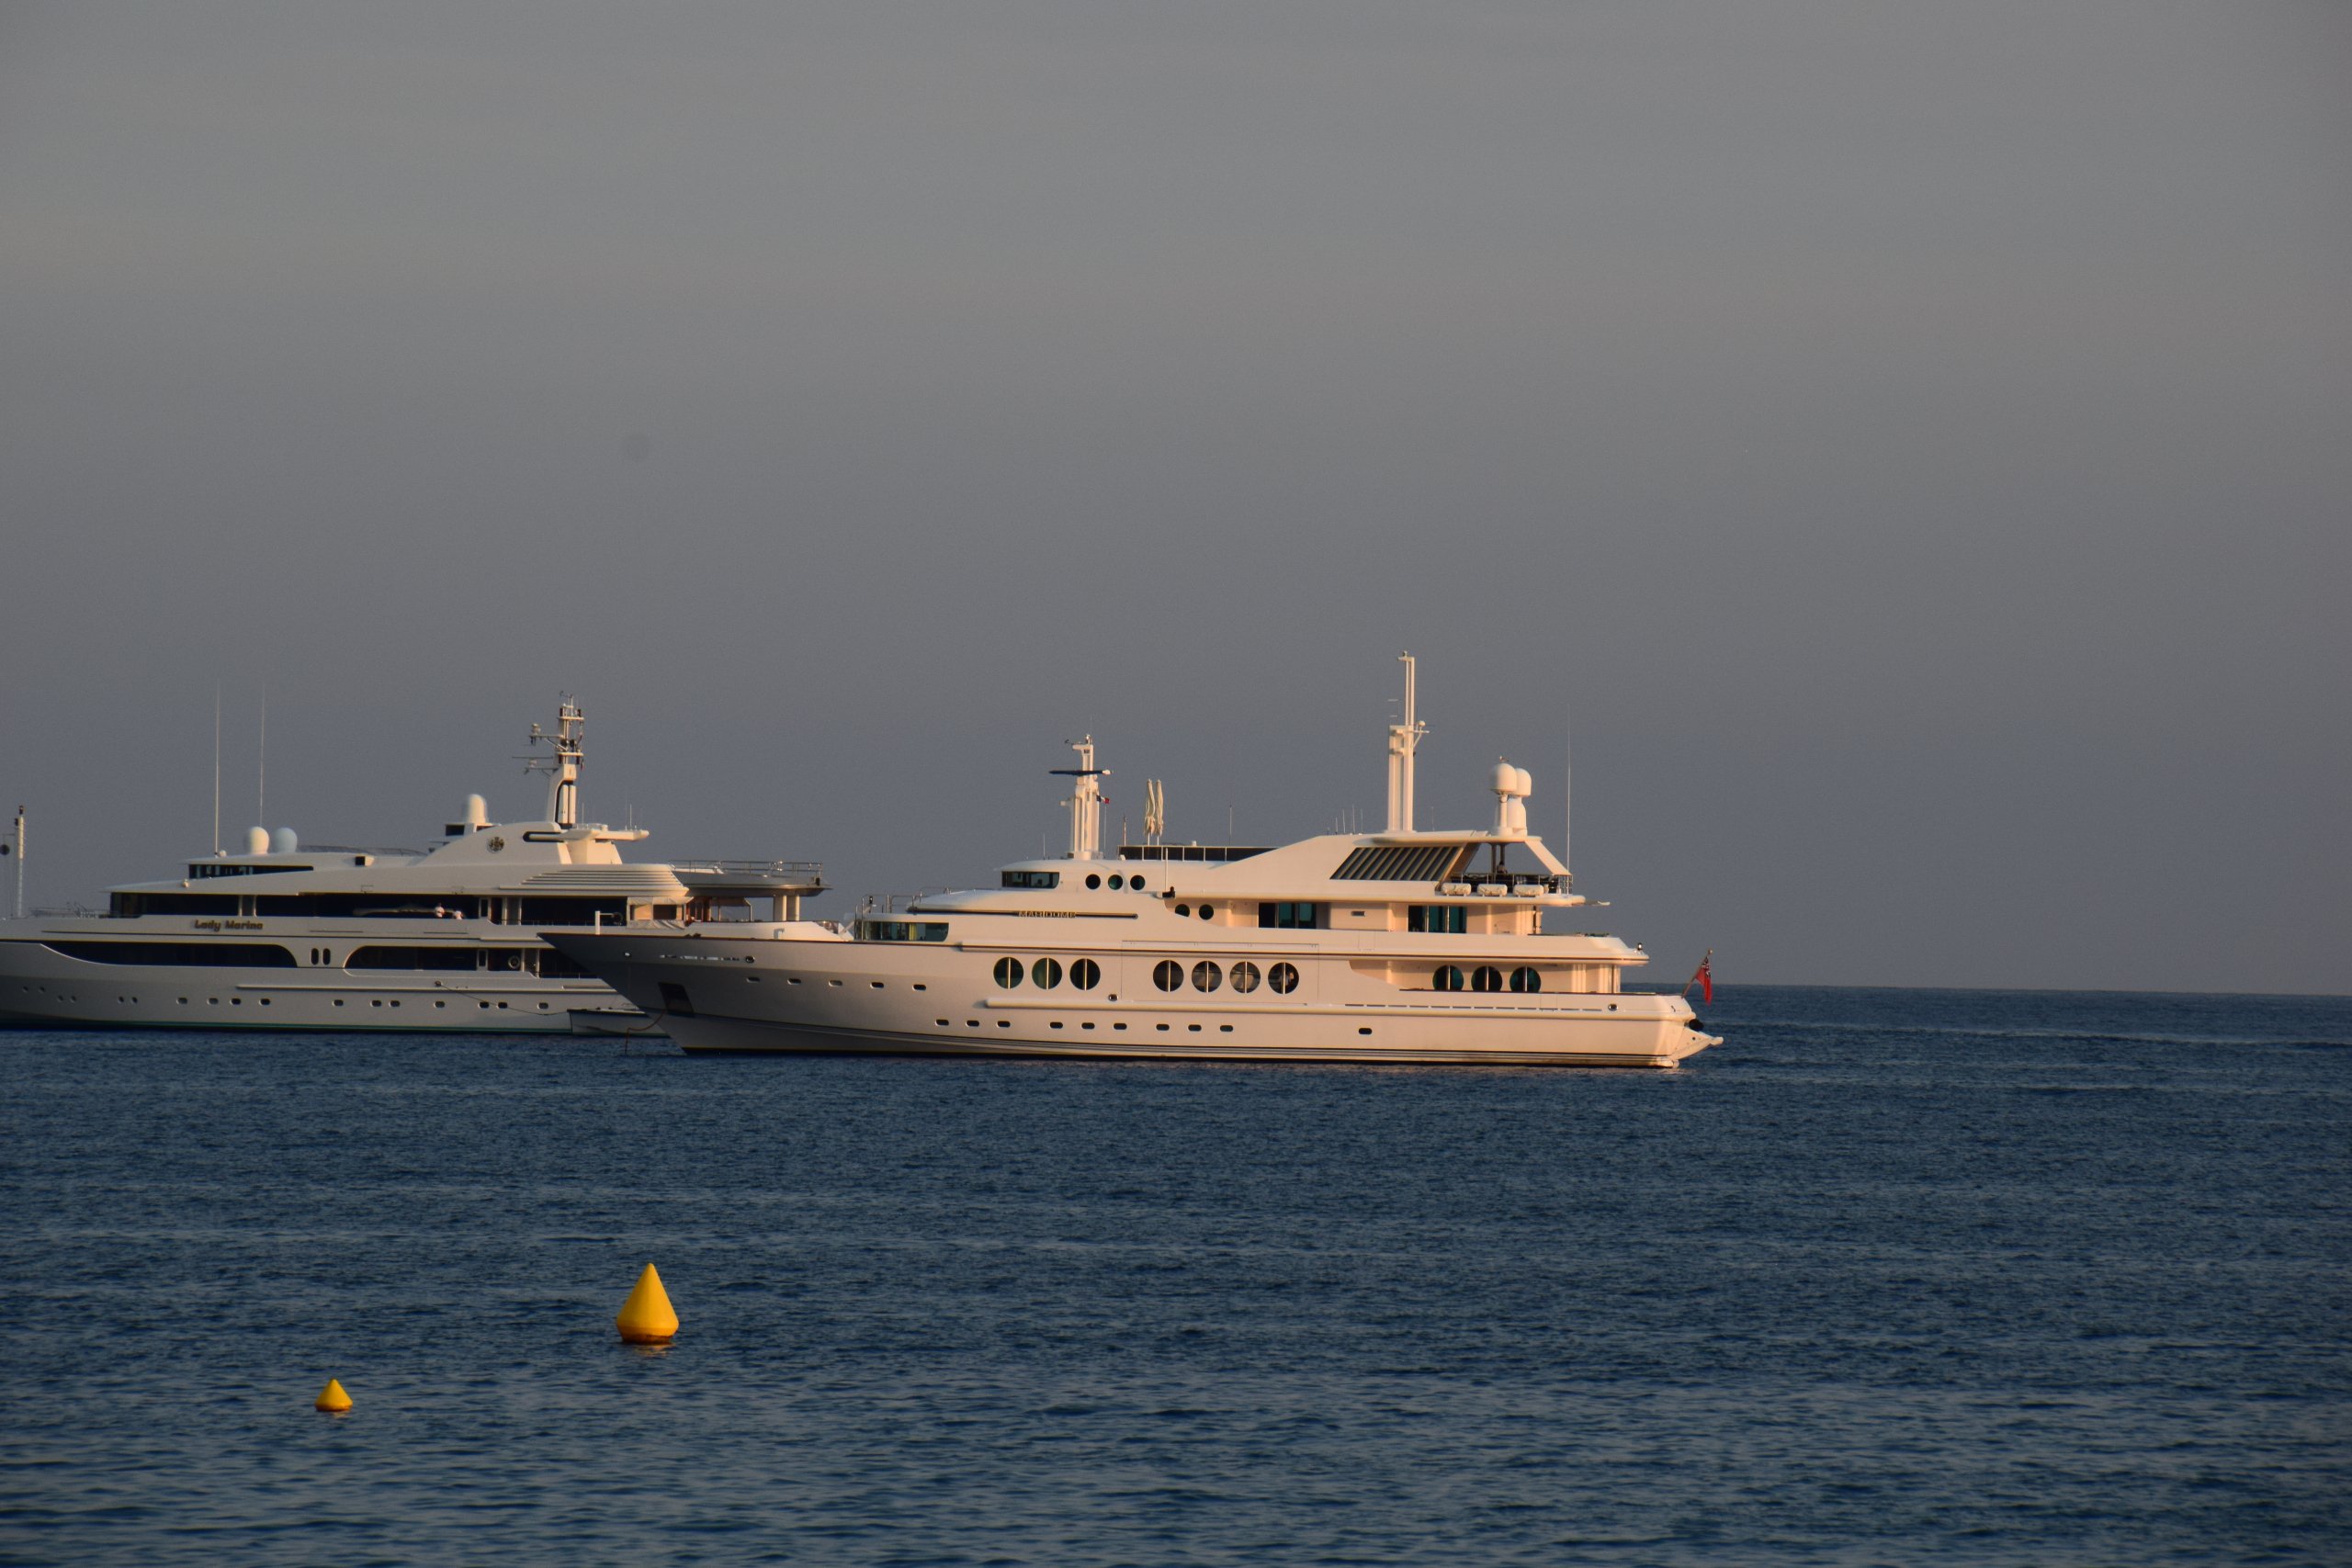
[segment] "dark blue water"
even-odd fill
[[[2352,1558],[2352,1000],[1739,988],[1710,1012],[1730,1043],[1677,1074],[684,1058],[624,1041],[5,1033],[6,1374],[0,1381],[0,1555],[53,1562],[772,1561],[896,1563],[2324,1562]],[[685,1325],[664,1354],[621,1348],[610,1319],[646,1259],[659,1262]],[[342,1419],[309,1408],[329,1374],[357,1401]]]

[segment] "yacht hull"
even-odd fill
[[[553,1033],[573,1033],[573,1011],[602,1009],[643,1021],[600,982],[584,979],[399,976],[365,979],[305,969],[173,966],[89,963],[60,954],[35,942],[0,941],[0,1027],[198,1029]]]
[[[551,944],[611,984],[688,1052],[905,1055],[1270,1062],[1671,1067],[1714,1043],[1679,998],[1631,993],[1442,998],[1431,992],[1381,996],[1351,982],[1344,956],[1288,952],[1306,976],[1295,996],[1203,997],[1135,990],[1152,955],[1136,955],[1125,974],[1104,953],[1105,981],[1092,991],[991,990],[987,980],[994,952],[860,942],[742,942],[690,935],[549,933]]]

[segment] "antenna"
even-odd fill
[[[257,747],[256,823],[266,826],[267,822],[266,802],[266,688],[265,684],[261,697]]]
[[[221,727],[221,691],[220,682],[216,680],[215,730],[212,806],[212,852],[217,857],[220,853]]]
[[[21,919],[25,914],[24,893],[25,808],[20,803],[14,819],[14,846],[0,845],[0,852],[7,852],[12,847],[15,863],[15,898],[14,910],[16,918]]]
[[[1572,867],[1570,856],[1573,816],[1572,799],[1572,723],[1564,709],[1564,763],[1563,783],[1564,829],[1559,859],[1564,868]],[[1571,869],[1569,875],[1571,882],[1573,874]]]

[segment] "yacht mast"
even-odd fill
[[[1072,776],[1076,781],[1072,795],[1065,804],[1070,808],[1070,832],[1069,858],[1076,860],[1100,859],[1100,816],[1102,800],[1098,779],[1108,772],[1095,767],[1095,744],[1089,734],[1079,742],[1069,743],[1079,755],[1080,767],[1051,771],[1056,776]]]
[[[558,729],[549,733],[534,722],[529,739],[534,743],[544,740],[549,743],[554,753],[550,758],[532,760],[531,767],[546,766],[550,775],[546,818],[560,829],[573,828],[577,821],[578,782],[583,753],[584,715],[567,695],[560,704]]]
[[[1398,655],[1406,670],[1401,721],[1388,727],[1387,832],[1414,831],[1414,758],[1419,740],[1426,732],[1427,727],[1418,722],[1416,715],[1416,676],[1414,657],[1408,652]]]

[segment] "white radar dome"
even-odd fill
[[[1534,793],[1531,772],[1524,768],[1515,768],[1517,779],[1515,794],[1521,797],[1531,796]]]
[[[463,819],[466,825],[471,828],[481,828],[488,825],[487,808],[485,797],[480,794],[470,794],[466,796]]]
[[[298,837],[295,830],[289,827],[280,827],[272,834],[272,852],[282,855],[296,853],[298,849]]]
[[[253,826],[246,830],[246,844],[245,852],[250,855],[261,855],[268,853],[270,849],[269,834],[266,827]]]

